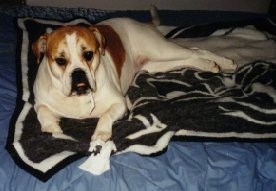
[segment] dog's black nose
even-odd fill
[[[84,71],[81,69],[76,69],[72,72],[71,76],[72,80],[72,86],[71,91],[72,95],[76,94],[79,95],[88,94],[91,89],[90,85],[87,78],[85,71]]]

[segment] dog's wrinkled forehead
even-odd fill
[[[97,40],[95,38],[92,32],[87,27],[79,26],[64,26],[53,31],[49,34],[48,35],[46,45],[46,55],[47,55],[49,59],[53,60],[57,57],[65,57],[69,58],[73,54],[77,55],[78,54],[82,54],[83,51],[90,51],[94,52],[97,50],[98,46]],[[74,52],[71,51],[74,50]]]
[[[90,57],[99,53],[104,56],[105,44],[105,39],[101,34],[97,27],[91,26],[69,25],[68,26],[64,26],[56,29],[52,31],[48,31],[43,35],[40,36],[32,45],[32,49],[38,65],[41,61],[42,56],[46,56],[51,64],[56,58],[63,58],[70,62],[72,56],[78,56],[79,58],[83,57],[87,60],[91,60]]]
[[[75,49],[79,49],[83,50],[90,49],[91,51],[95,51],[98,47],[98,46],[97,42],[92,33],[88,28],[81,26],[65,26],[55,30],[50,33],[47,39],[47,48],[46,52],[48,56],[55,56],[52,54],[65,54],[66,51],[71,48]]]

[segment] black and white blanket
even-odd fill
[[[250,27],[246,28],[218,28],[204,38],[188,39],[179,40],[178,43],[185,43],[199,47],[206,46],[206,41],[212,51],[229,57],[233,56],[241,65],[235,73],[220,73],[216,74],[187,68],[166,73],[149,74],[143,71],[137,74],[127,94],[127,98],[132,105],[131,110],[124,118],[114,123],[112,139],[117,149],[115,153],[134,152],[145,155],[149,155],[163,151],[174,137],[184,140],[211,140],[228,141],[232,139],[242,141],[274,141],[276,137],[276,64],[272,63],[276,57],[276,47],[272,36]],[[11,154],[18,164],[42,180],[47,180],[57,171],[71,162],[85,156],[89,155],[90,139],[98,119],[79,120],[63,118],[60,122],[64,135],[54,136],[48,133],[42,133],[33,106],[34,99],[32,91],[32,87],[37,69],[34,58],[31,52],[31,43],[48,29],[57,27],[63,23],[29,19],[19,19],[18,23],[22,37],[22,41],[19,52],[18,67],[18,77],[19,97],[14,116],[12,120],[8,147]],[[188,33],[182,27],[180,32]],[[238,44],[232,44],[235,38]],[[74,24],[81,21],[77,19]]]

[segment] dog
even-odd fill
[[[37,59],[39,66],[33,88],[35,99],[34,107],[43,132],[54,133],[63,133],[58,123],[61,117],[80,119],[97,117],[99,120],[91,139],[106,141],[110,139],[112,135],[112,124],[117,120],[121,119],[128,111],[127,103],[125,95],[136,73],[141,70],[145,70],[151,73],[161,72],[165,72],[186,67],[190,67],[205,71],[214,72],[218,72],[222,70],[235,70],[238,66],[230,59],[216,55],[206,50],[196,49],[190,49],[179,46],[165,39],[155,26],[147,23],[143,23],[127,18],[114,18],[95,25],[86,26],[74,25],[63,26],[41,36],[32,45],[33,52]]]

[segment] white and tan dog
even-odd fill
[[[163,72],[184,67],[191,67],[205,71],[218,72],[221,70],[235,70],[236,66],[233,61],[204,50],[194,49],[186,49],[168,41],[158,32],[154,26],[142,23],[126,18],[111,19],[89,27],[81,26],[66,26],[56,29],[52,33],[41,36],[33,45],[33,50],[39,63],[41,61],[34,85],[35,103],[35,108],[43,132],[62,133],[62,130],[59,125],[59,118],[64,117],[80,119],[87,118],[100,117],[95,131],[91,140],[99,140],[107,141],[112,136],[112,126],[113,122],[123,117],[127,111],[127,107],[126,100],[124,96],[130,85],[136,72],[140,70],[146,70],[150,72]],[[40,58],[41,53],[44,53],[43,59]]]

